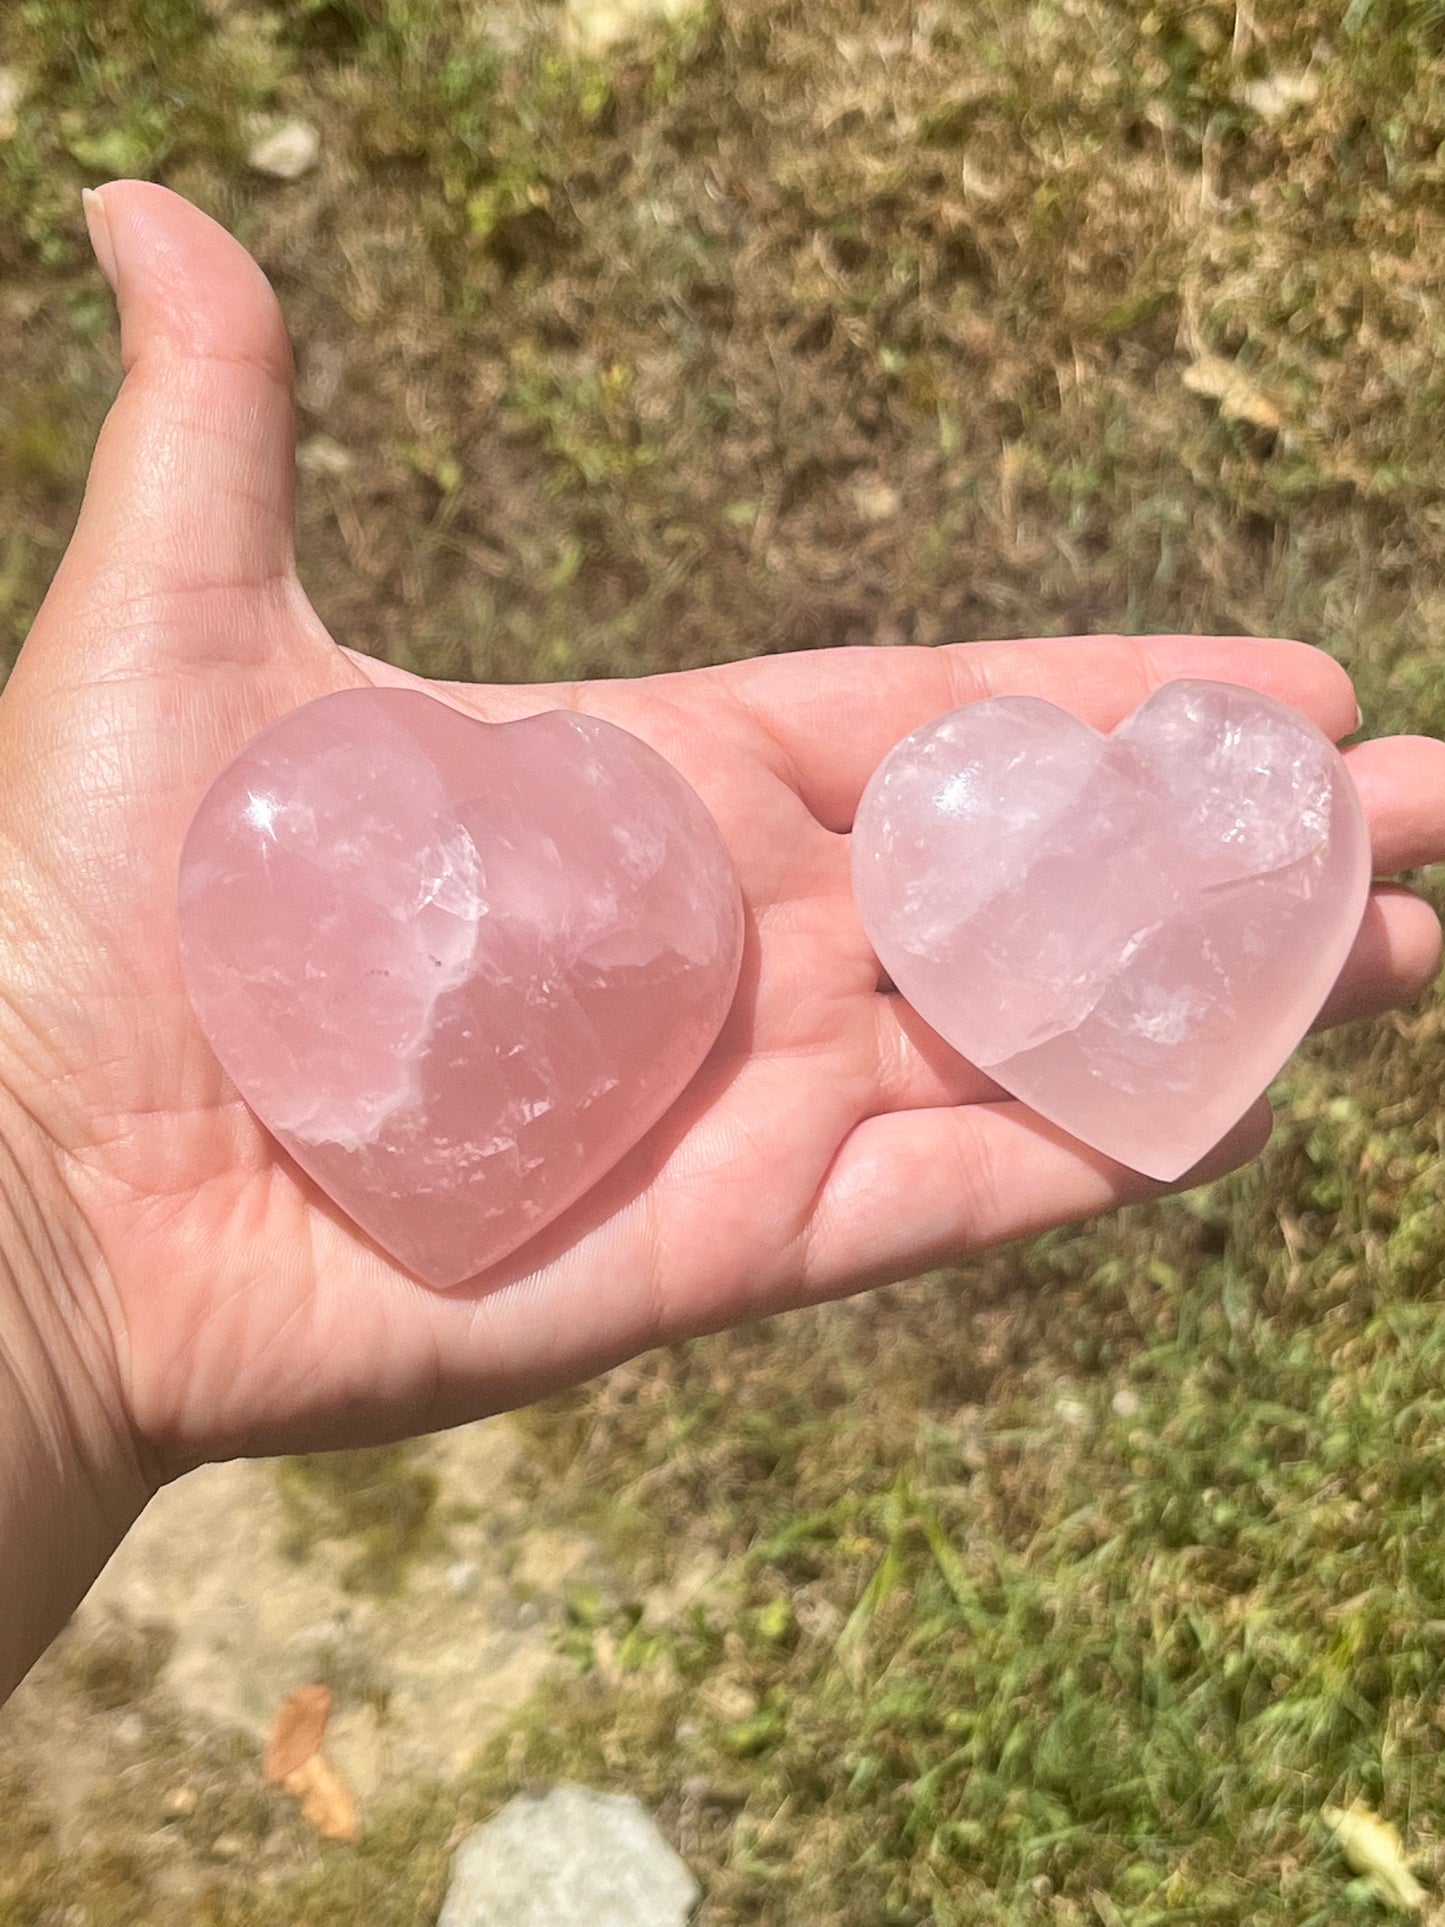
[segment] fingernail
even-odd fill
[[[83,207],[90,239],[98,264],[113,292],[117,290],[117,266],[113,239],[101,192],[85,188],[82,194]]]
[[[1364,721],[1364,717],[1362,709],[1357,700],[1354,729],[1357,731],[1363,726]]]

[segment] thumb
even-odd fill
[[[31,637],[47,653],[58,635],[87,653],[90,672],[126,672],[127,635],[140,655],[182,599],[188,604],[185,654],[251,661],[262,640],[255,627],[258,597],[290,602],[295,588],[293,544],[294,442],[291,353],[279,305],[262,271],[235,239],[189,203],[156,184],[122,180],[86,195],[86,215],[99,264],[118,296],[125,378],[98,440],[78,524],[37,628],[52,634]],[[103,633],[105,662],[96,663],[94,651]]]

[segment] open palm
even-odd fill
[[[580,1378],[652,1343],[847,1291],[1151,1192],[1154,1187],[1047,1128],[950,1051],[881,983],[848,890],[848,831],[862,786],[888,747],[924,719],[982,694],[1028,691],[1110,726],[1162,680],[1187,673],[1248,683],[1293,702],[1338,736],[1356,723],[1349,681],[1332,661],[1298,644],[1197,638],[1087,639],[938,649],[821,651],[627,683],[508,688],[426,685],[488,721],[570,704],[627,727],[670,758],[715,812],[740,874],[750,914],[741,990],[720,1043],[678,1106],[606,1181],[504,1266],[448,1294],[423,1288],[359,1235],[260,1129],[216,1064],[191,1014],[179,976],[174,898],[177,854],[192,810],[214,775],[255,731],[310,698],[351,685],[415,680],[336,647],[307,603],[292,569],[290,357],[274,298],[249,257],[205,217],[162,189],[127,182],[104,190],[98,247],[119,285],[127,379],[101,438],[78,532],[0,705],[7,881],[0,916],[0,1070],[34,1158],[49,1174],[53,1234],[76,1318],[110,1348],[127,1418],[160,1474],[211,1454],[358,1442],[446,1425]],[[1445,748],[1415,738],[1350,751],[1383,873],[1445,855]],[[1360,1015],[1413,995],[1437,966],[1438,929],[1426,905],[1389,887],[1378,892],[1329,1016]],[[1269,1129],[1263,1106],[1219,1153],[1217,1169],[1253,1153]]]

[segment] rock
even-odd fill
[[[1314,70],[1300,72],[1279,72],[1243,83],[1236,91],[1236,98],[1268,121],[1280,120],[1298,108],[1310,105],[1318,98],[1321,88],[1320,77]]]
[[[881,524],[892,520],[900,513],[902,502],[898,490],[879,476],[864,476],[856,481],[852,490],[854,505],[861,519],[872,524]]]
[[[298,179],[313,168],[320,157],[321,143],[318,131],[305,121],[293,120],[274,128],[257,139],[247,153],[247,162],[254,170],[280,180],[291,181]]]
[[[454,1860],[452,1883],[437,1927],[685,1927],[700,1894],[697,1883],[642,1806],[633,1798],[564,1786],[539,1797],[520,1796],[464,1840]]]
[[[9,66],[0,66],[0,143],[13,139],[18,129],[18,113],[28,91],[29,83],[27,77],[17,68]]]
[[[319,432],[299,445],[296,462],[303,473],[312,476],[335,478],[349,474],[355,468],[355,459],[351,451],[331,437]]]

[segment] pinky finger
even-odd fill
[[[1158,1183],[1089,1150],[1014,1101],[895,1113],[867,1118],[845,1140],[818,1195],[809,1230],[803,1284],[807,1300],[828,1299],[977,1255],[995,1246],[1216,1178],[1252,1159],[1265,1147],[1273,1123],[1269,1105],[1262,1098],[1206,1160],[1172,1186]]]

